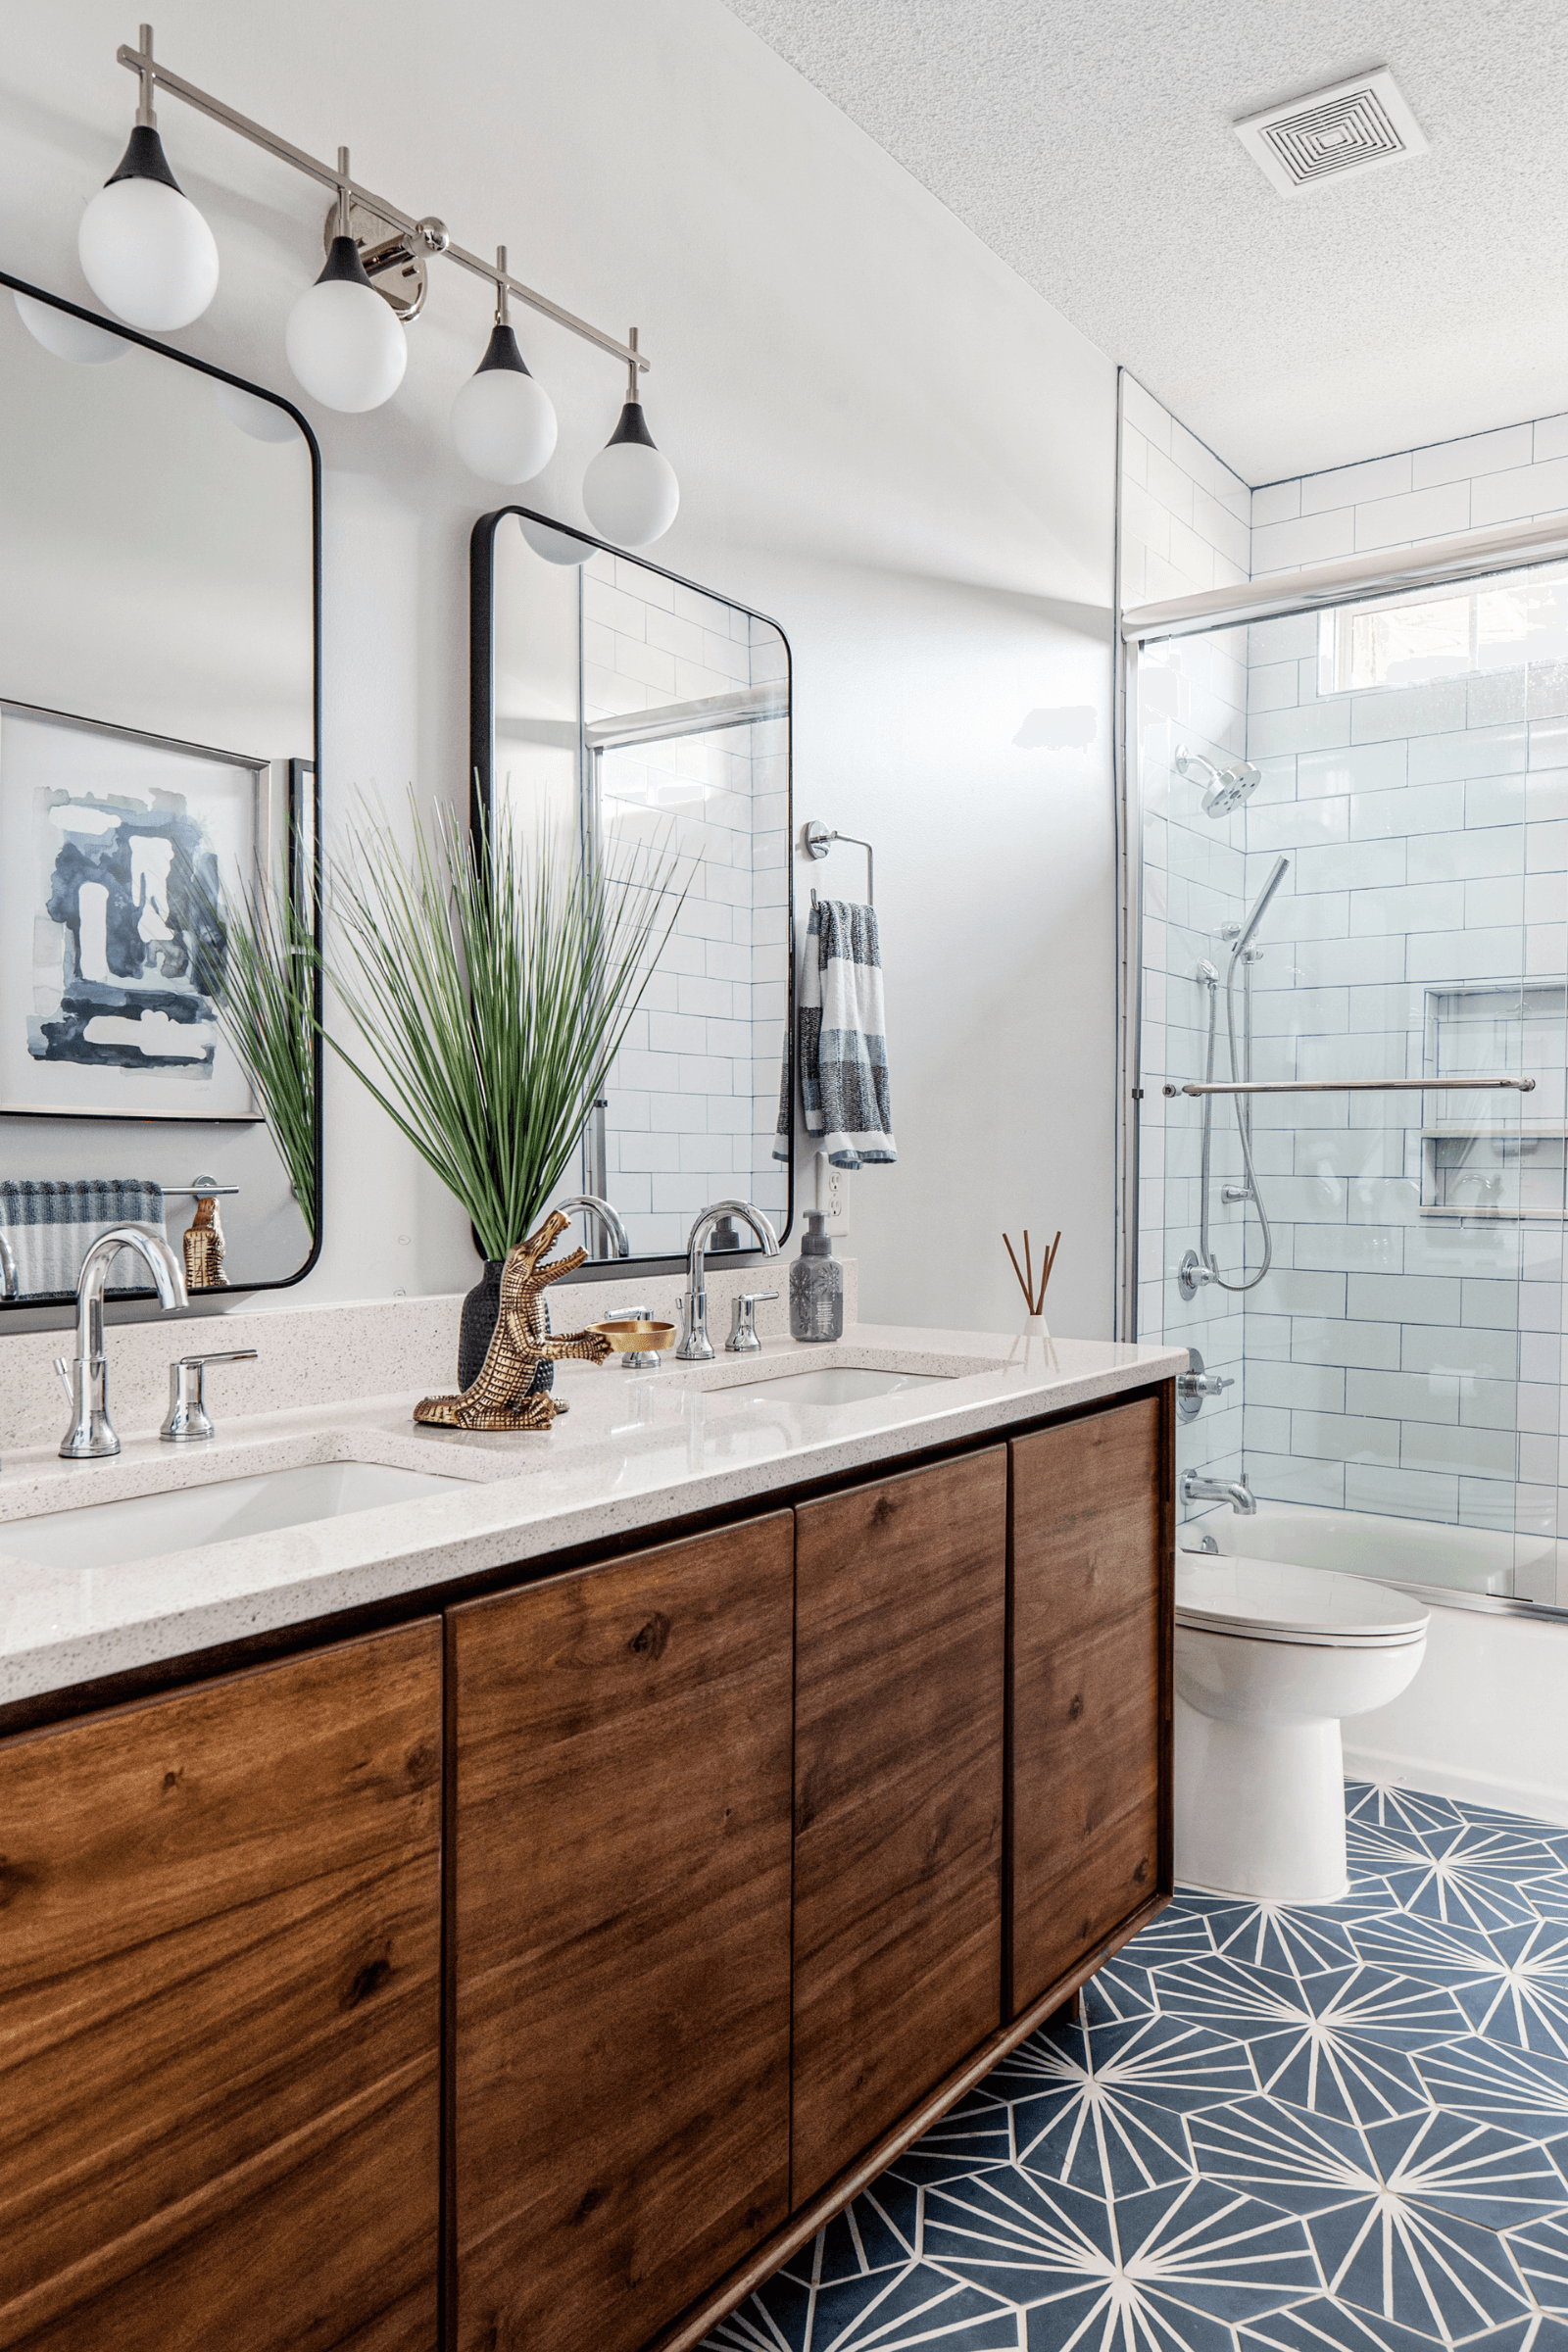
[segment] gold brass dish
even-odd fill
[[[623,1368],[632,1371],[660,1368],[659,1356],[672,1347],[676,1334],[676,1324],[667,1321],[627,1318],[604,1321],[591,1325],[590,1329],[608,1341],[612,1350],[622,1358]]]

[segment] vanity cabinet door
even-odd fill
[[[436,2340],[438,2261],[441,1654],[434,1620],[10,1740],[0,1750],[0,2343],[37,2352],[428,2352]]]
[[[1012,1441],[1012,1556],[1009,1659],[1009,2016],[1018,2016],[1137,1909],[1171,1885],[1169,1821],[1172,1504],[1167,1396],[1138,1399]]]
[[[515,2345],[533,2352],[632,2352],[787,2216],[790,1921],[792,1519],[785,1511],[454,1609],[448,1619],[455,1868],[448,1948],[454,1983],[456,2346],[466,2352]]]
[[[792,2203],[798,2207],[889,2128],[1001,2023],[1006,1457],[1001,1445],[935,1467],[894,1476],[797,1508],[796,1810]]]

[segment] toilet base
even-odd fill
[[[1219,1720],[1200,1713],[1177,1692],[1175,1708],[1175,1869],[1179,1883],[1289,1906],[1333,1901],[1348,1891],[1341,1728],[1338,1718],[1271,1723]]]

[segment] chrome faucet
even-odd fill
[[[16,1299],[21,1297],[20,1277],[14,1250],[4,1230],[0,1228],[0,1298]]]
[[[110,1228],[95,1240],[84,1254],[77,1285],[76,1354],[68,1367],[65,1358],[56,1359],[56,1369],[72,1400],[72,1424],[59,1449],[61,1459],[90,1459],[116,1456],[122,1448],[108,1412],[103,1317],[103,1295],[112,1262],[122,1248],[130,1248],[143,1257],[152,1275],[164,1312],[173,1312],[188,1304],[182,1268],[165,1238],[136,1226],[122,1225]]]
[[[604,1234],[608,1236],[615,1256],[624,1259],[630,1256],[629,1237],[621,1217],[610,1201],[601,1196],[588,1194],[571,1198],[555,1204],[562,1214],[568,1215],[580,1211],[597,1220]]]
[[[1242,1515],[1256,1515],[1257,1499],[1251,1493],[1245,1472],[1236,1482],[1228,1482],[1192,1471],[1182,1473],[1179,1488],[1180,1498],[1184,1503],[1230,1501],[1234,1510]]]
[[[779,1245],[767,1215],[748,1202],[724,1200],[702,1210],[692,1225],[688,1242],[689,1269],[688,1291],[680,1303],[684,1325],[675,1352],[679,1360],[713,1360],[714,1351],[707,1331],[707,1302],[705,1251],[710,1235],[721,1219],[738,1218],[751,1228],[765,1256],[777,1256]]]

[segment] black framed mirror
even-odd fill
[[[269,1290],[301,1280],[320,1247],[320,1060],[314,969],[299,941],[317,936],[320,892],[319,778],[320,500],[318,448],[307,422],[289,403],[0,272],[0,1285],[13,1308],[69,1298],[86,1244],[109,1223],[142,1223],[166,1234],[177,1254],[189,1230],[205,1238],[185,1254],[192,1289]],[[292,1049],[268,1076],[244,1016],[246,944],[289,982]],[[123,1252],[110,1294],[147,1291],[142,1261]]]
[[[583,1136],[580,1159],[558,1193],[608,1199],[626,1232],[631,1260],[652,1271],[681,1265],[692,1221],[710,1202],[737,1197],[764,1210],[782,1242],[793,1221],[793,1090],[780,1088],[786,1043],[793,1034],[791,655],[783,630],[771,618],[520,506],[482,515],[471,534],[471,760],[474,837],[487,846],[502,810],[527,828],[541,819],[575,830],[586,858],[611,840],[671,844],[689,880],[685,900]],[[606,1275],[624,1280],[624,1264],[599,1220],[584,1218],[581,1239]],[[740,1222],[718,1229],[712,1248],[759,1254]]]

